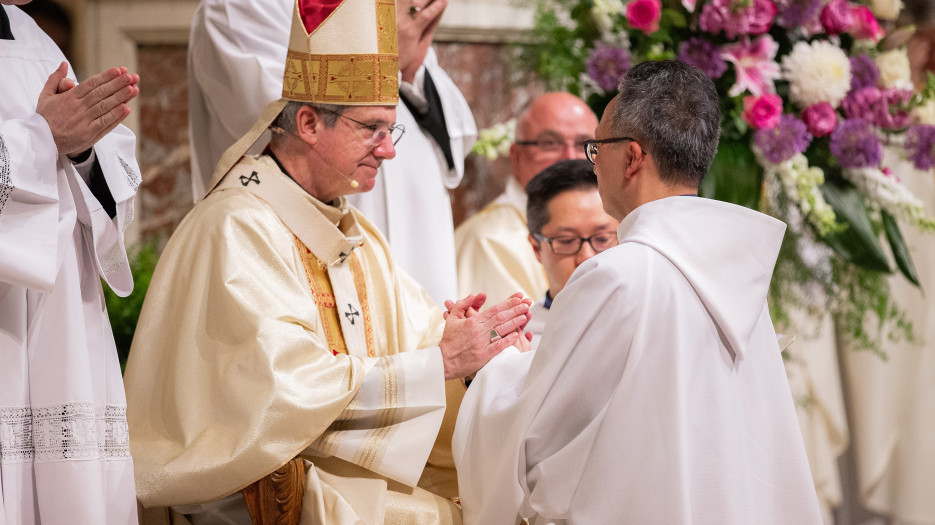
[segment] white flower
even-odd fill
[[[514,139],[516,123],[516,119],[512,119],[507,121],[482,130],[478,133],[478,138],[471,151],[485,157],[491,161],[508,154],[510,146]]]
[[[916,124],[920,124],[935,125],[935,99],[931,100],[928,100],[924,103],[914,108],[913,109],[911,114],[912,122]]]
[[[884,88],[890,88],[913,89],[910,65],[906,50],[903,48],[889,51],[879,54],[874,61],[880,71],[880,82]]]
[[[609,33],[613,28],[613,15],[620,15],[624,13],[624,6],[621,0],[594,0],[594,4],[591,10],[591,16],[602,33]]]
[[[836,231],[840,228],[836,220],[836,215],[833,209],[825,200],[819,188],[824,182],[824,173],[819,167],[809,166],[807,158],[801,153],[797,154],[790,159],[777,164],[770,163],[762,154],[758,147],[753,147],[758,163],[763,167],[767,177],[774,177],[780,181],[783,192],[789,200],[795,203],[800,211],[815,228],[823,235]]]
[[[816,41],[811,44],[804,42],[796,43],[791,53],[782,60],[782,77],[790,83],[790,98],[800,106],[804,108],[823,101],[837,107],[847,94],[850,88],[851,74],[849,59],[842,49],[826,41]]]
[[[848,169],[842,170],[843,177],[853,183],[867,198],[874,206],[912,224],[923,231],[935,229],[935,221],[925,215],[925,206],[915,195],[894,176],[888,175],[876,167],[864,167],[866,168]]]
[[[898,17],[900,12],[903,8],[903,4],[902,0],[871,0],[871,10],[878,19],[889,20],[895,21]]]

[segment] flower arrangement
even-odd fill
[[[583,98],[600,115],[623,75],[632,65],[646,60],[677,59],[700,68],[714,81],[722,100],[722,139],[717,157],[701,188],[702,195],[755,208],[780,218],[789,226],[771,290],[771,307],[776,321],[787,320],[788,307],[831,309],[860,346],[878,350],[882,335],[911,337],[911,329],[889,297],[886,275],[898,271],[918,286],[915,270],[898,223],[935,232],[935,222],[924,214],[923,205],[890,171],[885,150],[911,162],[917,169],[931,171],[935,165],[935,76],[921,93],[914,93],[906,50],[893,44],[901,34],[886,34],[901,7],[898,0],[874,0],[865,5],[849,0],[538,0],[534,31],[542,42],[527,49],[527,60],[552,89],[566,90]],[[874,315],[880,324],[879,339],[863,328]]]

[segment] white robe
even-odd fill
[[[453,442],[466,524],[515,524],[520,516],[534,519],[532,523],[749,524],[820,524],[819,510],[780,353],[766,305],[766,293],[785,226],[774,219],[734,205],[693,197],[672,197],[645,204],[626,217],[617,232],[622,244],[583,262],[554,301],[540,345],[534,353],[497,356],[479,373],[464,398]]]
[[[0,86],[0,525],[99,523],[137,523],[133,470],[129,454],[125,398],[113,336],[104,305],[101,278],[121,297],[130,293],[133,285],[123,243],[123,232],[132,217],[132,201],[141,178],[134,156],[135,137],[123,126],[97,142],[93,150],[117,206],[116,222],[107,215],[69,159],[58,154],[47,122],[34,111],[41,90],[49,75],[66,59],[50,39],[18,7],[0,6],[9,16],[15,40],[0,40],[0,70],[5,78]]]
[[[205,0],[199,6],[192,21],[189,51],[189,103],[194,199],[201,199],[217,162],[225,150],[248,131],[269,102],[280,98],[293,4],[290,0],[279,0],[262,5],[248,0]],[[439,304],[457,295],[453,222],[447,189],[457,187],[464,173],[464,158],[472,147],[477,133],[473,117],[465,99],[448,75],[439,67],[434,51],[430,49],[413,85],[408,87],[401,82],[401,90],[411,89],[419,96],[425,70],[429,72],[436,85],[444,110],[455,167],[449,170],[439,147],[421,130],[404,104],[397,105],[397,122],[405,126],[407,132],[397,146],[397,157],[382,164],[375,189],[365,194],[351,196],[349,201],[374,223],[389,241],[395,261],[421,284]]]

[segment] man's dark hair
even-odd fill
[[[559,162],[545,169],[530,180],[525,189],[528,197],[527,204],[527,221],[528,229],[531,234],[541,234],[542,227],[550,221],[548,205],[553,198],[565,191],[597,189],[598,183],[590,162],[584,159],[573,159]]]
[[[633,137],[652,158],[662,182],[698,187],[707,172],[717,151],[720,134],[720,101],[713,82],[700,70],[677,60],[643,62],[630,69],[619,85],[620,94],[610,122],[610,129],[615,137]]]

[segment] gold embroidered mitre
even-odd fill
[[[290,41],[284,70],[282,97],[268,104],[251,129],[224,153],[216,168],[208,188],[208,194],[265,132],[289,101],[321,103],[343,105],[398,105],[398,53],[395,0],[297,0],[294,4]]]
[[[398,101],[398,60],[395,0],[298,0],[295,4],[288,52],[285,66],[282,97],[289,100],[347,105],[396,105]]]

